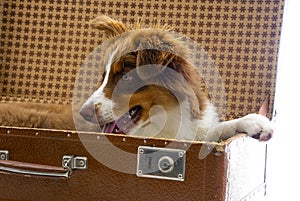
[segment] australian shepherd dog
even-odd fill
[[[203,89],[203,80],[190,58],[190,51],[183,40],[175,36],[168,26],[162,26],[154,28],[143,28],[138,25],[126,25],[120,21],[102,15],[91,21],[93,27],[103,32],[104,37],[107,44],[103,57],[104,63],[99,80],[98,87],[80,107],[78,118],[80,122],[89,122],[86,130],[93,130],[97,127],[101,128],[100,132],[175,139],[216,141],[231,137],[238,133],[244,133],[261,141],[267,141],[272,137],[273,131],[271,123],[266,117],[259,114],[249,114],[243,117],[228,121],[220,122],[216,110]],[[75,129],[71,106],[60,106],[20,103],[3,103],[0,107],[0,125],[50,128],[63,129]]]

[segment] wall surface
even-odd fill
[[[300,17],[300,1],[296,0],[287,0],[285,6],[282,35],[279,53],[278,77],[277,81],[275,105],[277,113],[275,135],[272,141],[270,141],[268,148],[269,155],[268,166],[268,187],[268,201],[285,200],[294,201],[300,199],[299,190],[299,186],[300,176],[299,171],[300,167],[299,158],[299,143],[300,137],[299,132],[299,107],[300,97],[299,93],[300,79],[299,80],[300,66],[299,53],[300,41],[299,37],[300,33],[299,21]]]

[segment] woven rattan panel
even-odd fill
[[[209,0],[195,1],[180,0],[136,1],[118,1],[106,0],[102,1],[80,0],[22,1],[2,0],[0,8],[1,34],[1,57],[0,92],[2,96],[2,101],[26,101],[68,103],[72,101],[72,91],[76,77],[76,73],[83,61],[91,51],[101,43],[101,36],[85,23],[99,14],[105,14],[131,24],[142,18],[143,24],[149,25],[162,22],[172,25],[177,31],[187,35],[200,44],[211,57],[220,73],[225,88],[227,100],[227,119],[238,117],[257,110],[265,98],[270,94],[270,104],[269,111],[272,111],[275,85],[278,48],[283,6],[283,0],[258,0],[236,1]]]

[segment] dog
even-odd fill
[[[259,114],[249,114],[243,117],[228,121],[220,122],[216,109],[201,86],[205,83],[189,59],[190,52],[183,42],[173,35],[169,26],[159,26],[155,28],[141,28],[140,24],[134,25],[127,25],[120,21],[101,15],[91,21],[91,25],[102,32],[106,42],[103,69],[100,77],[99,86],[83,104],[76,114],[72,116],[72,106],[47,106],[39,104],[20,104],[8,103],[0,105],[0,125],[50,128],[61,129],[76,129],[76,124],[82,124],[86,126],[79,126],[83,130],[94,131],[106,133],[125,134],[136,136],[203,141],[212,141],[225,140],[239,133],[245,133],[249,136],[262,141],[268,141],[273,135],[272,124],[268,118]]]
[[[81,116],[89,122],[99,124],[103,127],[102,132],[115,133],[143,136],[153,136],[161,138],[171,138],[191,140],[203,140],[214,141],[231,137],[237,133],[242,132],[261,141],[267,141],[272,137],[273,131],[271,123],[266,117],[258,114],[251,114],[230,121],[220,122],[215,108],[201,87],[203,83],[202,79],[189,58],[189,51],[183,42],[170,33],[170,28],[166,26],[155,28],[141,28],[139,24],[135,26],[127,26],[122,22],[106,16],[99,16],[91,22],[93,27],[103,32],[106,40],[111,40],[106,47],[107,52],[104,72],[102,82],[99,87],[83,105],[80,111]]]

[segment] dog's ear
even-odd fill
[[[137,72],[140,77],[142,80],[146,80],[159,74],[168,66],[172,63],[176,55],[173,54],[168,52],[158,50],[150,49],[144,49],[146,50],[141,50],[137,51],[137,55],[136,64],[137,67],[144,66],[149,66],[147,67],[141,68],[137,68]]]
[[[106,39],[112,38],[125,32],[128,31],[129,28],[123,23],[121,21],[115,20],[109,17],[104,15],[101,15],[89,22],[95,28],[99,30],[104,32],[104,35]]]
[[[151,84],[154,84],[159,86],[164,87],[172,91],[176,97],[183,100],[187,97],[190,103],[190,111],[192,117],[200,118],[202,113],[201,112],[206,108],[207,97],[201,89],[203,84],[203,82],[194,66],[187,60],[179,56],[169,52],[157,50],[149,49],[144,50],[139,50],[137,53],[137,71],[138,75],[142,80],[147,81]]]

